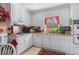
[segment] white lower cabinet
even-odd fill
[[[73,52],[75,55],[79,55],[79,44],[74,44],[73,47]]]
[[[45,35],[38,33],[36,34],[27,34],[16,36],[15,36],[12,38],[12,35],[10,39],[12,41],[11,39],[13,39],[15,38],[18,43],[16,50],[17,50],[17,54],[21,54],[23,51],[27,49],[33,45],[38,46],[36,47],[41,47],[50,49],[51,50],[55,50],[66,53],[67,54],[79,54],[79,45],[77,45],[73,44],[73,37],[71,36],[66,36],[62,35],[64,36],[60,35],[55,36],[57,35],[52,35],[48,34],[50,35]]]
[[[66,36],[62,35],[64,36],[60,35],[56,36],[57,35],[49,35],[51,34],[47,35],[35,34],[33,34],[33,45],[38,46],[36,47],[40,47],[47,48],[47,49],[59,51],[67,54],[74,54],[73,51],[73,37],[71,36]],[[74,50],[75,52],[75,49]]]
[[[24,47],[25,45],[24,49],[28,49],[31,45],[32,47],[32,37],[29,35],[24,35],[23,40],[24,38]]]
[[[74,51],[73,51],[75,55],[79,55],[79,47],[74,47]]]
[[[41,34],[37,33],[38,34],[33,34],[32,40],[33,42],[34,47],[35,46],[42,47],[42,42],[43,36]]]
[[[22,36],[17,37],[16,39],[18,43],[16,48],[17,52],[17,54],[19,54],[23,52],[24,50],[24,41]]]
[[[59,41],[58,36],[53,35],[55,36],[51,35],[51,43],[50,41],[51,45],[50,44],[51,49],[53,49],[58,50],[59,48]]]
[[[12,36],[8,39],[10,39],[10,43],[13,39],[16,39],[17,43],[16,50],[17,54],[20,54],[30,47],[32,46],[32,34],[22,34],[24,35]]]
[[[59,50],[67,54],[73,54],[73,38],[70,36],[60,36],[59,39]]]
[[[49,35],[43,35],[43,46],[41,47],[50,49],[51,47],[50,48],[51,42],[50,44],[51,40],[51,39]]]

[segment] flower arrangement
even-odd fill
[[[1,6],[0,7],[0,22],[6,22],[6,19],[7,21],[10,17],[10,13],[8,11],[4,11],[6,10]]]

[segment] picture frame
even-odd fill
[[[53,28],[57,26],[58,26],[59,22],[59,16],[46,16],[44,19],[44,25],[48,26],[46,27],[49,28]]]

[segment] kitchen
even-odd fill
[[[6,9],[5,10],[4,14],[7,10],[8,13],[7,13],[9,17],[8,18],[5,22],[1,17],[0,25],[1,31],[0,29],[1,34],[0,32],[0,37],[4,36],[4,38],[0,40],[0,41],[3,40],[1,44],[0,45],[6,44],[9,43],[13,45],[14,45],[16,51],[16,55],[31,55],[29,54],[34,55],[74,55],[79,54],[79,42],[78,38],[79,40],[78,33],[79,35],[78,30],[79,32],[78,28],[79,28],[78,26],[79,22],[78,18],[79,19],[78,15],[79,15],[78,11],[79,7],[78,6],[79,4],[77,3],[4,3],[0,4],[2,8]],[[6,35],[7,38],[5,41],[4,39]],[[2,15],[0,15],[0,16],[4,16]],[[3,35],[4,33],[5,35]]]

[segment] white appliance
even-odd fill
[[[79,20],[73,20],[73,24],[74,32],[73,30],[74,38],[74,43],[79,44]]]
[[[8,39],[7,34],[0,34],[0,45],[7,43]]]

